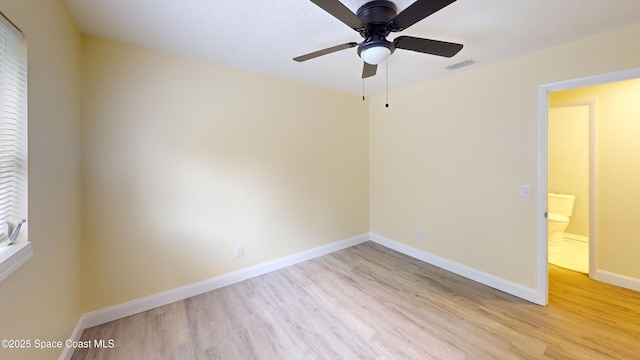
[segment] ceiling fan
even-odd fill
[[[362,78],[367,78],[376,75],[377,65],[383,62],[397,49],[409,50],[438,56],[451,57],[458,53],[464,46],[461,44],[408,36],[399,36],[391,42],[385,38],[392,32],[399,32],[407,28],[456,1],[457,0],[418,0],[397,15],[397,6],[392,1],[380,0],[370,1],[359,8],[355,14],[338,0],[310,0],[315,4],[360,34],[364,39],[362,43],[351,42],[335,46],[296,57],[292,60],[301,62],[349,48],[358,47],[358,55],[363,59],[364,63]]]

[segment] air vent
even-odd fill
[[[446,67],[446,69],[451,70],[456,70],[460,68],[468,66],[473,64],[477,61],[470,59],[463,61]]]

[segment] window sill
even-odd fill
[[[19,243],[6,246],[0,247],[0,281],[2,281],[24,264],[33,256],[33,252],[31,242],[27,242],[23,243]]]

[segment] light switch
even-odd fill
[[[520,187],[520,194],[521,198],[529,199],[532,198],[532,187],[527,185],[524,185]]]

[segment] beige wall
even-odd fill
[[[367,232],[373,232],[529,287],[535,287],[535,200],[519,199],[518,187],[523,184],[536,185],[537,128],[536,91],[539,84],[640,66],[640,53],[628,42],[640,36],[640,24],[393,93],[391,107],[385,110],[383,97],[375,97],[369,107],[355,96],[248,73],[90,37],[81,38],[66,10],[58,1],[0,0],[0,9],[25,31],[29,44],[29,235],[36,255],[25,265],[0,284],[0,337],[65,341],[82,313],[112,305]],[[600,249],[600,268],[639,278],[638,270],[627,267],[638,248],[618,255],[613,247]],[[630,166],[629,148],[613,147],[611,157],[626,157],[628,161],[601,165],[600,172],[605,185],[622,181],[614,176]],[[631,223],[631,216],[616,217],[611,213],[600,214],[601,229],[620,239],[638,237],[616,231]],[[57,357],[60,351],[0,351],[0,358],[48,359]],[[633,187],[610,187],[607,191],[617,198],[636,199]],[[635,214],[632,202],[605,202],[600,205],[624,209],[626,214]],[[242,243],[246,256],[235,260],[232,250]],[[414,240],[417,230],[425,230],[425,241]],[[615,138],[638,135],[613,132]]]
[[[589,145],[590,123],[590,105],[585,105],[559,107],[551,106],[548,115],[548,191],[552,193],[570,194],[576,197],[570,222],[566,229],[565,233],[589,237],[589,168],[590,154]]]
[[[598,214],[597,232],[598,246],[598,269],[640,279],[640,263],[637,258],[640,253],[640,228],[638,220],[640,213],[640,190],[638,186],[640,182],[640,103],[640,80],[625,81],[552,93],[549,101],[560,102],[596,98],[598,105],[598,142],[597,146],[598,166],[597,178]]]
[[[625,28],[462,73],[392,93],[390,107],[385,110],[383,95],[371,100],[371,232],[530,288],[536,288],[536,210],[535,190],[537,186],[537,91],[538,85],[640,66],[640,52],[628,43],[640,37],[640,23]],[[534,186],[534,199],[522,199],[519,195],[519,187],[526,184]],[[425,231],[425,241],[415,240],[418,229]]]
[[[135,299],[368,232],[368,104],[361,101],[357,95],[344,94],[87,36],[83,38],[83,102],[85,169],[84,195],[83,311],[91,311]],[[245,257],[234,259],[234,247],[243,244]]]
[[[80,199],[79,94],[80,35],[65,8],[57,1],[0,0],[0,10],[22,29],[28,42],[29,168],[29,239],[33,242],[34,257],[0,284],[0,338],[63,341],[70,336],[80,315],[79,300]],[[59,357],[61,350],[8,350],[0,348],[0,359],[51,359]]]

